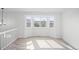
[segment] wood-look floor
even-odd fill
[[[11,44],[7,47],[3,50],[72,50],[73,48],[68,45],[65,43],[64,43],[62,39],[58,39],[46,37],[31,37],[29,38],[28,38],[24,39],[26,38],[22,39],[18,39]]]

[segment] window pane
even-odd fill
[[[40,21],[34,21],[34,27],[40,27]]]
[[[53,27],[54,26],[54,22],[52,21],[50,21],[49,26],[49,27]]]
[[[27,27],[31,27],[31,22],[28,18],[27,21]]]
[[[27,27],[31,27],[31,23],[27,23]]]
[[[46,21],[41,21],[41,27],[46,27]]]

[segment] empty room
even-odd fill
[[[79,48],[79,9],[77,8],[0,8],[0,50],[78,50]]]

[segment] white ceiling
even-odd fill
[[[7,11],[14,12],[62,12],[63,10],[63,8],[6,8]]]

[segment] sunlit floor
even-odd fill
[[[22,39],[18,39],[11,44],[3,50],[72,50],[73,48],[69,46],[69,45],[64,42],[63,41],[62,39],[58,39],[46,37],[29,37],[31,38]]]

